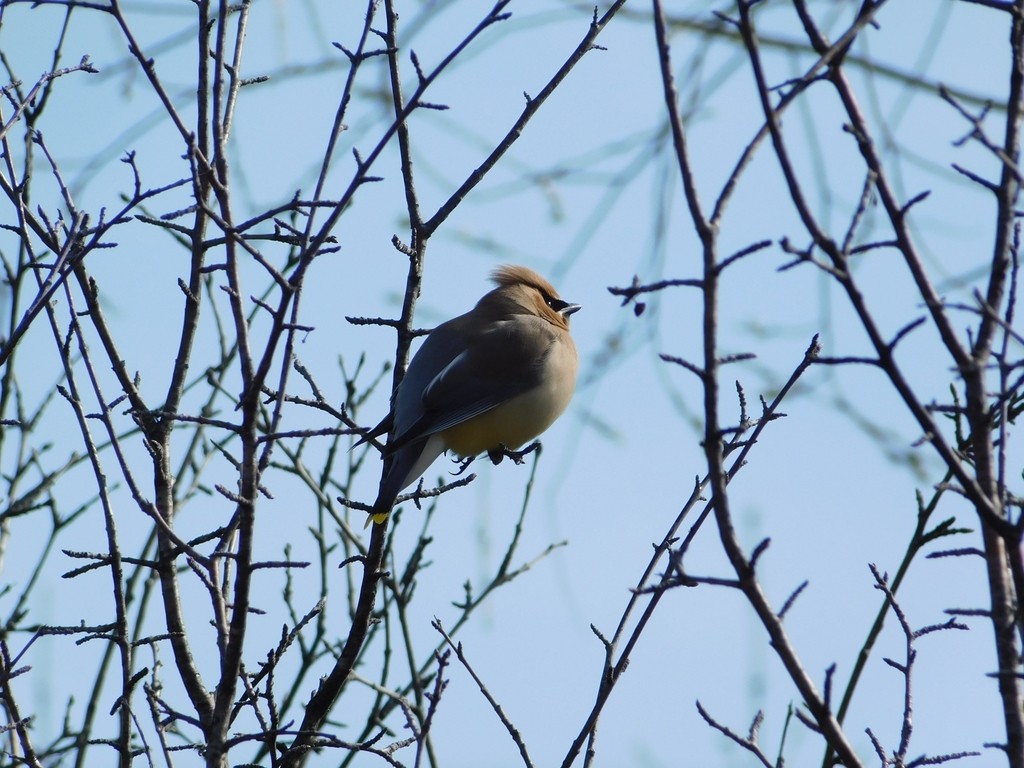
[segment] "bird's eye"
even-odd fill
[[[568,306],[568,303],[560,299],[553,298],[549,296],[545,296],[546,303],[550,308],[556,312],[559,312],[563,309]]]

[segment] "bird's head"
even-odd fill
[[[546,320],[556,327],[569,330],[569,316],[580,309],[582,305],[566,302],[548,281],[529,268],[515,265],[500,266],[491,276],[498,287],[481,300],[494,303],[501,306],[505,311],[518,314],[526,313],[538,316]]]

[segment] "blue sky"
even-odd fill
[[[549,276],[565,298],[585,305],[572,321],[582,360],[579,390],[567,414],[548,432],[518,557],[529,560],[553,541],[569,541],[495,596],[460,636],[473,665],[520,730],[538,766],[559,762],[593,702],[603,653],[589,626],[612,630],[652,550],[704,471],[700,444],[701,396],[696,377],[659,359],[659,352],[697,360],[701,351],[699,295],[679,287],[652,298],[640,318],[607,292],[607,286],[698,276],[700,254],[664,135],[664,111],[648,5],[628,5],[539,114],[506,157],[431,240],[416,324],[426,328],[472,307],[498,263],[523,263]],[[760,574],[776,606],[805,578],[811,582],[786,621],[810,675],[821,682],[830,663],[843,683],[880,601],[867,564],[894,571],[915,523],[915,490],[928,494],[942,471],[887,382],[871,368],[813,368],[806,373],[729,491],[745,545],[773,537]],[[927,86],[937,81],[998,102],[1006,89],[1008,19],[993,10],[961,3],[891,1],[853,52],[900,72],[919,73],[927,87],[911,92],[891,75],[849,68],[905,198],[929,188],[932,196],[915,210],[914,230],[943,295],[965,301],[991,251],[993,208],[986,194],[949,169],[954,162],[991,176],[996,164],[974,145],[952,146],[968,128]],[[765,749],[773,755],[794,691],[739,593],[706,585],[664,598],[601,722],[598,765],[749,765],[748,756],[700,721],[694,700],[739,732],[763,708]],[[260,210],[311,188],[345,74],[344,59],[329,43],[354,44],[361,4],[255,1],[242,72],[275,77],[242,92],[233,140],[233,193],[241,210]],[[828,355],[865,355],[868,344],[837,288],[809,267],[780,272],[782,236],[805,242],[767,144],[744,175],[720,231],[723,255],[765,238],[774,244],[725,273],[721,301],[721,348],[728,353],[755,352],[757,359],[730,367],[723,392],[741,379],[750,403],[773,395],[819,332]],[[415,114],[411,123],[420,204],[429,216],[506,131],[585,33],[593,7],[565,2],[512,3],[512,19],[489,30],[427,95],[450,110]],[[181,145],[136,69],[122,67],[126,48],[104,16],[76,11],[65,51],[68,64],[88,53],[101,74],[66,76],[56,89],[42,131],[62,163],[77,201],[87,207],[112,206],[131,180],[119,157],[134,149],[146,183],[158,187],[186,174]],[[374,170],[385,180],[364,187],[335,232],[342,250],[316,262],[303,294],[303,320],[313,327],[296,352],[336,403],[345,398],[337,358],[351,370],[365,353],[367,380],[390,359],[394,338],[385,329],[351,326],[343,317],[396,313],[406,265],[390,238],[408,238],[396,150],[391,146]],[[465,579],[482,582],[501,560],[521,503],[529,468],[480,461],[471,487],[444,498],[412,614],[420,653],[438,642],[429,620],[452,623]],[[136,223],[117,233],[119,246],[91,262],[125,353],[150,398],[164,388],[178,331],[184,257],[163,232]],[[745,57],[728,41],[705,45],[696,31],[681,28],[671,39],[693,162],[704,205],[710,205],[761,118]],[[979,618],[968,632],[937,633],[920,642],[913,754],[954,752],[1002,738],[994,687],[991,631]],[[785,128],[816,211],[841,234],[864,184],[855,144],[842,130],[834,94],[823,84],[785,116]],[[433,732],[444,765],[518,765],[517,751],[465,672],[454,664]],[[985,597],[980,564],[962,558],[918,561],[904,589],[904,607],[915,627],[943,621],[945,608],[978,606]],[[892,748],[899,735],[902,682],[880,657],[900,657],[902,637],[889,625],[848,720],[848,733],[868,763],[874,759],[865,726]],[[189,47],[160,45],[191,26],[190,5],[135,3],[127,11],[187,117],[194,56]],[[474,2],[400,5],[402,30],[426,67],[440,60],[484,11]],[[286,539],[300,560],[311,546],[309,500],[280,475],[268,478],[276,497],[259,509],[258,547],[266,558],[277,558]],[[922,312],[896,254],[878,252],[857,263],[857,274],[883,327],[893,333]],[[48,68],[60,17],[54,8],[6,10],[0,44],[26,81]],[[382,67],[365,72],[328,188],[341,190],[352,172],[351,148],[369,148],[382,130]],[[70,665],[91,668],[97,648],[75,648],[57,638],[35,645],[32,662],[41,728],[59,725],[62,711],[46,711],[49,692]],[[923,400],[948,398],[949,362],[926,327],[898,352]],[[69,624],[88,616],[98,581],[61,582],[59,560],[40,589],[39,620]],[[707,524],[686,561],[693,573],[729,576],[713,524]],[[757,16],[765,39],[800,40],[800,29],[787,3],[766,3]],[[40,392],[57,380],[56,355],[42,325],[31,339]],[[813,764],[822,754],[817,738],[793,724],[785,752],[788,764]],[[800,74],[812,59],[765,47],[773,83]],[[266,601],[273,610],[251,626],[272,644],[284,619],[274,604],[281,580],[267,576]],[[200,529],[229,506],[216,495],[191,506],[181,524]],[[669,12],[708,23],[729,4],[670,3]],[[75,549],[101,548],[103,531],[96,517],[74,526]],[[396,538],[396,558],[415,544],[418,511],[409,506]],[[386,411],[387,394],[380,388],[357,415],[369,427]],[[123,536],[142,537],[146,523],[122,496]],[[310,607],[319,598],[316,573],[297,573],[294,587]],[[976,528],[966,504],[947,496],[939,513]],[[814,7],[838,31],[855,2]],[[355,486],[358,500],[371,501],[377,478],[375,461]],[[291,412],[291,428],[327,426],[319,414]],[[12,580],[29,545],[8,555],[3,581]],[[360,708],[347,698],[335,714],[340,721],[360,721]],[[83,478],[74,475],[60,492],[71,504]],[[869,231],[884,238],[884,218],[871,209]],[[57,408],[47,426],[58,435],[68,415]],[[334,64],[311,77],[288,74],[327,61]],[[57,199],[43,186],[35,201],[55,210]],[[188,204],[184,193],[170,195],[160,211]],[[15,529],[15,542],[33,542],[39,531]],[[245,274],[253,293],[263,285],[256,269]],[[340,635],[347,626],[336,608],[329,619]],[[405,57],[407,88],[415,76]]]

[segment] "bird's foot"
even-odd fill
[[[494,449],[488,451],[488,456],[494,465],[498,464],[506,457],[512,460],[515,464],[520,465],[523,463],[526,456],[533,452],[541,450],[541,442],[535,441],[520,451],[514,451],[509,449],[503,444]]]
[[[451,459],[455,462],[459,464],[458,470],[452,473],[455,476],[459,476],[463,474],[475,458],[475,455],[460,459],[456,458]]]

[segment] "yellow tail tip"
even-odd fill
[[[371,522],[380,525],[386,522],[389,516],[390,512],[384,512],[380,513],[370,513],[364,525],[364,529],[368,528]]]

